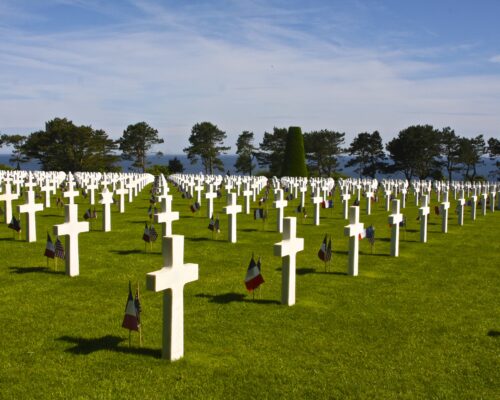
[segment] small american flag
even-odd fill
[[[55,248],[55,256],[59,258],[64,259],[65,257],[65,251],[63,246],[60,240],[59,241],[59,237],[56,237]]]
[[[150,241],[153,242],[157,240],[158,236],[158,234],[155,229],[153,225],[151,225],[149,229]]]

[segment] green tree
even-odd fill
[[[305,158],[305,152],[303,135],[300,127],[289,127],[284,157],[282,176],[301,177],[307,177],[308,175]]]
[[[455,134],[454,130],[449,127],[446,127],[439,131],[438,130],[438,134],[440,146],[440,155],[442,159],[442,164],[447,172],[449,181],[451,181],[453,172],[458,170],[457,165],[459,161],[459,137]]]
[[[239,136],[237,140],[236,147],[237,147],[236,154],[238,154],[238,157],[234,165],[237,171],[245,174],[252,175],[252,171],[255,166],[253,163],[253,159],[256,149],[253,145],[254,136],[253,132],[243,131]]]
[[[491,160],[495,160],[495,162],[496,170],[492,171],[491,171],[494,176],[497,176],[497,178],[500,178],[500,158],[499,160],[500,154],[500,140],[494,138],[490,138],[488,141],[488,149],[489,155]]]
[[[193,126],[189,140],[191,145],[182,151],[186,152],[191,164],[195,164],[200,158],[206,174],[213,174],[215,169],[220,171],[224,171],[224,165],[219,157],[221,153],[224,153],[230,149],[230,147],[222,146],[224,140],[227,136],[225,132],[221,131],[217,126],[209,122],[201,122],[203,123],[198,123]]]
[[[306,157],[308,161],[308,166],[311,171],[315,171],[318,176],[327,175],[325,176],[330,176],[338,169],[338,157],[343,151],[342,146],[345,139],[345,133],[336,132],[324,129],[324,130],[308,132],[304,134],[304,141]]]
[[[82,171],[116,171],[120,169],[114,165],[119,158],[112,153],[117,147],[116,142],[108,138],[107,134],[102,130],[95,130],[88,126],[75,126],[71,120],[56,118],[46,123],[45,130],[31,133],[22,147],[22,153],[27,157],[39,160],[44,170]]]
[[[481,161],[482,156],[486,154],[487,150],[483,135],[479,135],[473,138],[467,138],[463,137],[459,139],[458,161],[463,167],[465,179],[474,180],[477,174],[477,166]]]
[[[367,176],[373,178],[375,178],[377,171],[382,171],[385,165],[384,160],[386,159],[382,142],[382,139],[378,131],[374,131],[372,134],[365,132],[359,133],[353,140],[348,149],[349,155],[354,157],[347,162],[346,167],[359,166],[354,170],[361,176]]]
[[[168,167],[169,171],[171,174],[182,173],[184,172],[184,167],[181,161],[176,157],[173,157],[175,158],[169,160],[168,163]]]
[[[259,149],[256,153],[256,157],[260,166],[264,167],[268,166],[269,172],[272,176],[278,176],[282,171],[282,167],[284,159],[285,150],[288,132],[287,128],[279,128],[273,127],[273,133],[265,132],[262,141],[259,145]]]
[[[31,159],[23,153],[23,147],[28,137],[21,135],[15,134],[13,135],[3,135],[2,139],[5,144],[11,146],[13,150],[9,159],[9,161],[12,165],[16,165],[16,169],[20,169],[20,165],[29,161]]]
[[[398,136],[387,143],[386,148],[393,163],[386,168],[388,172],[402,171],[407,179],[411,180],[414,176],[424,179],[433,175],[439,167],[438,159],[440,152],[439,139],[437,131],[430,125],[418,125],[411,126],[399,132]]]
[[[164,175],[168,175],[170,171],[169,172],[169,168],[166,165],[154,164],[153,165],[147,168],[146,171],[146,172],[156,176],[157,175],[163,174]]]
[[[144,172],[146,170],[147,160],[147,154],[153,145],[162,143],[165,141],[158,136],[158,131],[150,126],[145,122],[140,122],[133,125],[129,125],[123,133],[122,137],[118,140],[119,148],[122,152],[122,158],[128,160],[133,160],[132,166],[140,169]]]

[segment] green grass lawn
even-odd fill
[[[149,203],[148,186],[122,215],[112,208],[112,233],[101,232],[100,215],[91,232],[80,235],[80,277],[65,277],[61,261],[57,272],[43,257],[46,231],[63,221],[62,210],[53,207],[37,214],[38,242],[32,244],[16,239],[4,223],[0,227],[0,282],[1,294],[0,399],[159,398],[234,398],[271,399],[282,398],[491,399],[499,397],[500,362],[500,211],[477,217],[473,223],[467,213],[464,227],[458,227],[452,201],[448,234],[440,233],[440,218],[431,214],[427,245],[419,242],[418,212],[410,195],[405,211],[409,226],[401,232],[400,258],[389,258],[390,234],[383,199],[372,207],[372,215],[366,217],[364,200],[361,206],[361,221],[375,226],[377,239],[372,253],[367,239],[360,244],[359,277],[346,276],[348,239],[343,235],[342,207],[337,193],[334,210],[322,210],[320,227],[312,226],[312,206],[308,205],[309,219],[297,223],[298,236],[305,238],[305,250],[297,256],[296,306],[288,307],[279,304],[281,296],[281,259],[273,256],[273,244],[280,241],[271,200],[269,204],[269,221],[265,224],[241,213],[238,217],[238,244],[227,243],[227,218],[222,212],[225,197],[216,201],[215,209],[220,211],[221,234],[213,241],[206,216],[205,202],[197,216],[190,212],[189,203],[175,191],[173,209],[181,212],[181,220],[173,223],[173,233],[185,235],[185,262],[199,263],[199,280],[185,286],[185,357],[174,364],[160,358],[162,323],[162,294],[145,291],[145,274],[163,267],[160,240],[146,253],[141,239]],[[134,331],[129,349],[127,329],[121,328],[129,281],[140,284],[142,299],[143,345],[140,349],[138,336]],[[252,252],[261,257],[265,283],[253,299],[244,286],[244,278]],[[334,253],[329,273],[317,256],[325,232],[332,235]],[[293,216],[298,200],[291,201],[285,216]],[[80,217],[87,207],[81,198]]]

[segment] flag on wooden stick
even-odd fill
[[[8,225],[8,229],[9,228],[17,232],[17,233],[21,232],[21,228],[20,221],[13,216],[12,217],[11,221]]]
[[[47,234],[47,241],[45,250],[44,255],[45,257],[54,259],[55,257],[55,248],[50,236],[48,232]]]
[[[134,300],[131,289],[131,284],[129,280],[129,292],[127,301],[125,309],[125,315],[122,323],[122,327],[126,328],[126,329],[138,331],[140,324],[139,319],[140,321],[139,313],[136,306],[136,302]]]
[[[142,239],[143,240],[147,243],[149,243],[151,240],[150,235],[150,231],[147,223],[146,221]]]
[[[325,235],[325,236],[318,252],[318,256],[322,261],[326,262],[327,242],[327,235]]]
[[[264,280],[261,274],[261,270],[260,257],[257,263],[255,262],[253,254],[248,268],[245,279],[245,285],[248,291],[252,291],[258,288],[264,281]]]

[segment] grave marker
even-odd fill
[[[66,274],[70,276],[75,276],[79,275],[79,245],[78,234],[89,231],[89,223],[85,221],[78,222],[78,204],[67,204],[65,207],[65,223],[53,226],[53,230],[54,234],[60,236],[66,236],[65,244],[66,252]]]
[[[358,276],[359,246],[359,240],[360,236],[364,230],[364,224],[359,222],[359,206],[351,206],[349,209],[349,220],[350,224],[344,227],[344,232],[345,236],[349,236],[349,249],[348,270],[348,274],[354,276]]]
[[[423,206],[419,208],[420,230],[420,240],[423,244],[427,242],[427,230],[428,216],[430,211],[429,202],[429,196],[427,195],[423,195]]]
[[[399,238],[400,224],[403,220],[403,214],[400,213],[400,201],[397,199],[392,199],[392,213],[389,217],[389,223],[391,226],[391,256],[395,257],[399,257]]]
[[[227,193],[227,206],[223,208],[225,212],[228,216],[228,240],[232,243],[236,243],[237,239],[237,213],[240,213],[242,210],[242,206],[237,204],[236,193]]]
[[[296,253],[304,249],[304,239],[296,237],[296,217],[288,217],[284,219],[284,226],[283,239],[281,242],[274,244],[274,255],[282,258],[282,304],[290,306],[295,304],[296,271]]]
[[[146,279],[147,289],[156,292],[163,291],[163,336],[162,357],[174,361],[183,357],[184,351],[184,284],[198,280],[198,265],[190,263],[184,265],[184,236],[180,235],[173,235],[171,236],[162,238],[163,268],[147,274]]]
[[[25,204],[19,205],[18,204],[17,209],[18,213],[26,213],[26,240],[29,242],[36,242],[37,238],[36,233],[36,222],[35,213],[43,210],[43,204],[35,202],[35,192],[32,190],[28,190],[25,194]]]

